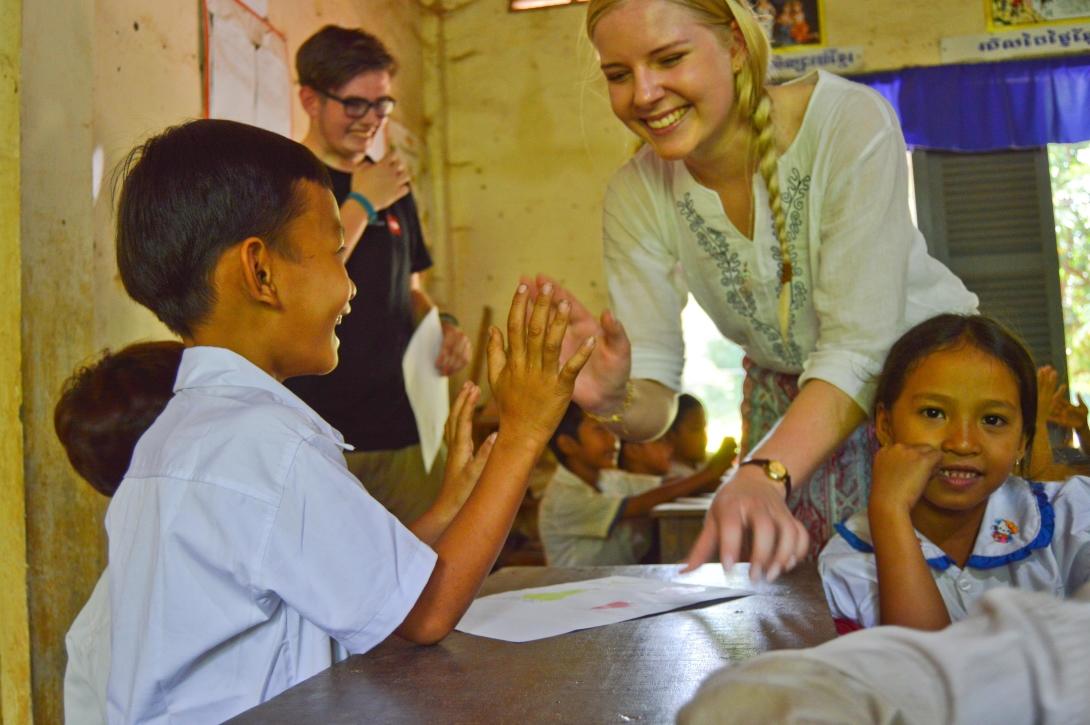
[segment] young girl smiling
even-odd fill
[[[820,555],[820,567],[829,604],[841,631],[884,623],[935,630],[963,617],[986,590],[1007,585],[1066,596],[1090,578],[1090,478],[1074,478],[1065,484],[1027,482],[1013,473],[1032,442],[1037,406],[1035,366],[1026,348],[999,324],[982,316],[937,316],[912,328],[892,347],[877,385],[875,418],[881,448],[875,457],[869,508],[837,527],[838,534]]]

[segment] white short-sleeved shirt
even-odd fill
[[[597,487],[602,492],[608,494],[615,494],[625,497],[637,496],[662,485],[663,477],[650,474],[643,474],[626,471],[619,469],[608,469],[600,471]]]
[[[67,660],[64,679],[64,718],[66,725],[99,725],[106,722],[106,699],[110,657],[110,609],[108,572],[103,572],[96,584],[91,595],[72,623],[65,637]]]
[[[797,137],[778,159],[778,174],[794,278],[788,339],[783,338],[779,326],[780,248],[775,236],[766,187],[759,173],[752,178],[756,215],[753,241],[741,234],[727,217],[717,193],[697,183],[681,160],[665,162],[645,146],[611,179],[604,203],[604,243],[605,269],[614,311],[626,327],[633,346],[632,377],[653,379],[679,391],[685,356],[680,316],[689,290],[725,337],[740,345],[758,365],[776,371],[825,380],[848,394],[866,411],[872,406],[873,382],[892,343],[912,325],[942,312],[975,312],[977,300],[945,266],[928,255],[925,241],[910,218],[906,150],[899,123],[890,105],[872,89],[820,71]]]
[[[437,556],[367,494],[345,467],[343,437],[285,387],[244,358],[223,348],[197,347],[184,351],[172,400],[136,446],[130,468],[108,510],[111,647],[108,705],[109,722],[218,722],[258,704],[331,665],[331,637],[352,653],[364,653],[387,636],[404,620],[429,578]]]
[[[637,564],[649,552],[652,542],[651,520],[621,520],[626,494],[619,492],[605,493],[585,482],[562,465],[559,465],[541,500],[538,514],[539,528],[548,564],[552,566],[599,566]]]
[[[1012,476],[990,496],[973,551],[964,568],[960,568],[937,546],[917,532],[926,561],[930,567],[952,621],[963,619],[987,590],[1007,586],[1066,597],[1090,580],[1090,478],[1076,477],[1065,483],[1034,483]],[[867,515],[862,511],[836,527],[838,531],[821,553],[818,565],[833,618],[868,627],[880,624],[877,571]]]

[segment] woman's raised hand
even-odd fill
[[[631,367],[631,346],[623,327],[608,309],[597,319],[571,292],[546,275],[538,275],[535,281],[523,279],[530,289],[531,297],[535,298],[545,285],[552,285],[554,302],[566,301],[570,306],[568,329],[563,342],[563,355],[566,359],[575,352],[585,339],[592,336],[598,340],[595,349],[576,381],[572,400],[585,410],[598,413],[612,412],[623,406],[625,397],[625,386],[629,379]]]

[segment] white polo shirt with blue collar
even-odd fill
[[[223,348],[197,347],[184,351],[172,400],[136,446],[130,468],[108,510],[111,649],[107,712],[110,723],[218,723],[270,698],[332,665],[331,637],[352,653],[366,652],[392,633],[407,615],[429,578],[437,556],[373,499],[345,467],[343,437],[284,386],[244,358]]]
[[[1038,483],[1011,476],[989,499],[973,551],[964,568],[959,568],[939,547],[917,532],[923,552],[953,622],[964,618],[985,592],[1002,586],[1044,592],[1063,598],[1090,580],[1090,478],[1075,477],[1066,482]],[[819,556],[819,567],[827,599],[834,619],[864,627],[877,626],[880,622],[876,561],[866,512],[857,513],[836,527],[837,532]]]

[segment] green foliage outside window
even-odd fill
[[[1052,145],[1048,148],[1059,261],[1059,270],[1070,388],[1086,397],[1090,394],[1090,142],[1076,145]]]

